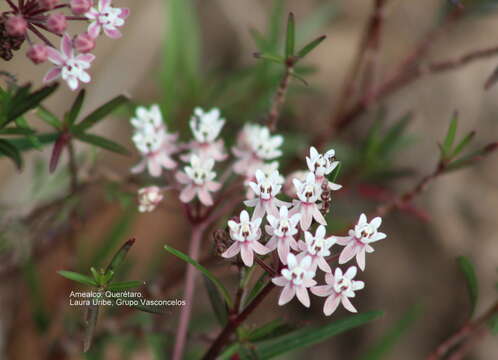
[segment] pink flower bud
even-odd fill
[[[76,50],[80,53],[87,53],[93,50],[95,46],[95,40],[91,35],[87,33],[84,33],[77,36],[74,41],[74,46]]]
[[[59,0],[39,0],[39,4],[42,9],[52,9],[58,4]]]
[[[24,36],[26,33],[27,29],[27,25],[28,25],[25,19],[21,16],[10,16],[5,23],[5,27],[8,34],[8,35],[17,37]]]
[[[57,34],[62,34],[65,30],[67,27],[67,21],[65,15],[61,13],[57,13],[55,14],[51,14],[47,19],[47,23],[46,25],[49,30],[49,31],[53,32]]]
[[[93,0],[71,0],[70,4],[72,12],[77,15],[81,15],[84,14],[89,11],[93,4]]]
[[[26,55],[33,63],[38,64],[45,62],[48,58],[48,51],[46,45],[42,44],[34,44],[28,51]]]

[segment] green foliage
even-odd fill
[[[43,289],[38,271],[37,266],[32,260],[28,260],[23,268],[23,273],[28,289],[30,295],[29,297],[31,304],[33,318],[37,331],[41,333],[47,330],[50,323],[50,318],[47,312],[44,298]]]
[[[57,272],[59,273],[58,274],[68,279],[78,283],[90,286],[98,286],[97,282],[92,278],[88,276],[74,272],[71,271],[61,270]]]
[[[387,355],[399,341],[401,337],[409,331],[420,316],[422,312],[422,307],[417,304],[409,308],[397,322],[391,327],[387,331],[364,355],[360,357],[360,360],[380,360],[386,358]]]
[[[164,245],[164,249],[173,255],[177,257],[191,265],[192,265],[204,275],[208,279],[214,284],[223,297],[228,306],[228,307],[232,307],[232,301],[230,296],[227,290],[224,286],[211,272],[196,261],[187,255],[180,251],[173,248],[168,245]]]
[[[123,105],[129,101],[125,96],[119,95],[102,105],[85,117],[76,125],[74,125],[74,132],[80,133],[85,131],[92,127],[96,124],[103,120],[109,115]],[[73,106],[74,109],[70,110],[70,113],[75,112],[77,114],[72,116],[77,117],[81,108],[81,104],[78,108],[77,103],[79,102],[75,100],[75,104]],[[79,98],[81,95],[81,91],[80,93]]]
[[[220,295],[218,289],[211,280],[204,275],[203,280],[212,308],[217,319],[220,325],[224,326],[226,324],[228,317],[227,305],[223,298]]]
[[[467,257],[461,256],[457,258],[457,263],[459,268],[464,275],[468,292],[471,308],[470,315],[472,316],[474,314],[477,303],[478,297],[478,281],[475,272],[474,266],[470,260]]]
[[[91,134],[80,133],[76,133],[75,138],[81,141],[104,149],[118,154],[125,155],[130,155],[130,152],[126,148],[119,144],[103,137],[97,135]]]
[[[286,58],[290,58],[290,57],[294,56],[295,46],[295,22],[294,15],[291,11],[288,16],[287,26],[286,41],[286,45],[285,54]]]
[[[306,327],[270,341],[262,343],[257,346],[257,352],[260,359],[270,359],[297,349],[304,348],[321,342],[341,333],[365,324],[379,317],[383,313],[379,312],[369,312],[367,313],[354,315],[337,321],[332,322],[323,326],[312,328]]]
[[[278,337],[282,336],[291,332],[295,330],[295,327],[289,324],[284,323],[281,319],[276,319],[265,324],[251,331],[247,336],[247,340],[251,342],[256,342],[269,340]]]

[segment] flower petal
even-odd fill
[[[225,258],[230,258],[236,256],[240,251],[240,243],[238,242],[234,242],[225,252],[220,255]]]
[[[282,306],[283,305],[287,304],[288,302],[292,300],[296,293],[296,291],[294,287],[288,286],[286,286],[283,288],[278,301],[278,305]]]
[[[310,299],[308,291],[304,286],[299,286],[298,288],[297,286],[296,293],[297,297],[302,304],[306,307],[310,307]]]
[[[341,299],[340,296],[338,296],[334,294],[328,297],[325,302],[324,305],[323,311],[326,316],[330,316],[333,312],[334,313],[337,308],[339,304]]]
[[[43,82],[47,83],[52,81],[59,77],[61,73],[61,69],[59,68],[54,68],[50,70],[49,70],[43,79]]]

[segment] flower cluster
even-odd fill
[[[254,253],[261,255],[277,250],[279,260],[282,265],[277,276],[271,280],[274,284],[283,288],[278,301],[279,305],[284,305],[296,297],[306,307],[310,306],[309,291],[317,296],[326,297],[323,309],[324,314],[328,316],[334,312],[341,302],[348,311],[357,312],[350,300],[357,290],[364,288],[364,282],[354,280],[357,273],[357,266],[351,266],[344,272],[339,268],[332,270],[329,262],[332,257],[332,246],[337,245],[344,246],[339,258],[339,264],[346,263],[356,256],[358,267],[363,271],[365,267],[365,253],[374,251],[370,244],[387,236],[378,230],[382,220],[378,217],[369,222],[363,213],[359,221],[346,237],[326,236],[326,220],[323,214],[323,193],[338,190],[342,187],[326,179],[338,165],[333,149],[321,155],[313,146],[307,159],[308,171],[299,178],[292,178],[294,188],[292,204],[276,198],[282,188],[282,183],[278,180],[280,176],[276,170],[267,175],[260,169],[255,171],[255,180],[248,183],[255,197],[245,201],[246,206],[255,208],[251,218],[246,210],[242,211],[238,220],[230,220],[228,224],[233,244],[221,255],[227,259],[240,254],[243,262],[246,266],[253,266]],[[239,137],[239,146],[234,152],[240,161],[262,161],[253,152],[245,157],[241,156],[242,142]],[[315,278],[319,269],[324,273],[326,284],[319,286]],[[268,240],[264,241],[260,227],[267,218],[264,228],[268,236]],[[242,138],[247,140],[247,127],[246,134]]]
[[[356,292],[364,287],[364,282],[355,280],[357,266],[351,266],[344,272],[340,267],[332,268],[331,261],[338,258],[338,264],[344,264],[355,258],[358,267],[364,271],[366,254],[374,251],[372,243],[383,239],[387,236],[379,230],[381,219],[377,217],[369,221],[363,213],[354,227],[346,236],[327,235],[327,222],[325,216],[330,209],[332,192],[343,187],[329,180],[339,164],[332,149],[322,154],[312,146],[306,159],[307,170],[293,173],[287,180],[278,171],[279,165],[276,160],[281,154],[282,136],[272,134],[266,126],[250,124],[243,127],[232,150],[235,160],[233,164],[226,165],[226,173],[235,172],[246,187],[246,199],[243,204],[249,208],[241,211],[239,216],[229,220],[227,237],[220,255],[225,258],[239,257],[245,266],[252,267],[256,256],[264,256],[276,250],[278,271],[271,281],[282,288],[278,303],[283,306],[295,297],[306,307],[310,306],[310,293],[326,298],[323,309],[326,315],[332,314],[341,302],[348,311],[357,312],[350,300]],[[195,108],[189,123],[193,139],[183,144],[178,143],[176,135],[168,133],[158,106],[154,105],[149,109],[139,107],[131,121],[134,128],[133,141],[144,159],[131,171],[138,172],[147,169],[150,175],[156,177],[161,175],[163,170],[173,170],[171,188],[177,189],[180,200],[186,204],[188,211],[200,208],[187,205],[197,198],[200,204],[210,207],[215,205],[213,194],[221,189],[226,182],[225,175],[218,181],[215,169],[217,162],[225,161],[228,156],[220,134],[226,122],[218,109],[206,110]],[[139,211],[152,211],[162,199],[161,190],[155,186],[139,190]],[[316,278],[319,271],[325,273],[325,284],[318,284]],[[338,257],[331,253],[334,246],[343,246]],[[177,161],[187,162],[185,166],[177,168]],[[178,161],[173,158],[178,152]],[[253,207],[252,215],[247,211]]]
[[[95,47],[97,38],[102,33],[113,39],[121,37],[120,30],[129,14],[129,9],[112,7],[112,0],[99,0],[96,5],[93,0],[71,0],[67,1],[55,0],[19,0],[15,5],[13,1],[8,1],[9,10],[1,14],[2,24],[8,38],[2,40],[2,48],[5,43],[11,43],[16,39],[18,45],[13,49],[19,49],[22,42],[26,41],[30,44],[26,54],[33,63],[38,64],[49,61],[55,65],[44,77],[44,82],[50,82],[60,77],[66,82],[71,90],[77,90],[80,82],[87,83],[91,80],[87,71],[95,57],[90,53]],[[88,23],[86,32],[71,36],[68,31],[68,26],[70,21],[84,22]],[[59,52],[43,32],[50,33],[62,38]],[[4,60],[9,60],[12,56],[12,51],[0,51]],[[68,9],[72,13],[67,15],[61,11]],[[34,37],[42,41],[35,44]]]

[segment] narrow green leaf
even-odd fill
[[[470,316],[473,315],[477,304],[478,294],[478,283],[477,278],[475,272],[474,266],[468,258],[464,256],[459,256],[457,260],[458,265],[465,277],[471,308]]]
[[[107,287],[108,290],[113,291],[121,291],[133,288],[141,287],[141,286],[145,285],[145,282],[141,281],[127,281],[123,282],[119,282],[113,283],[108,286]]]
[[[456,158],[470,143],[476,134],[475,131],[472,131],[463,138],[460,142],[454,149],[450,156],[452,158]]]
[[[301,82],[303,85],[308,86],[309,86],[309,83],[303,78],[295,72],[294,71],[290,73],[290,76],[295,79]]]
[[[14,120],[28,111],[38,106],[40,103],[42,101],[53,93],[57,89],[58,85],[56,82],[54,85],[46,86],[28,95],[27,92],[29,92],[29,86],[23,87],[19,89],[12,102],[7,115],[7,122],[14,121]]]
[[[262,359],[270,359],[297,349],[308,347],[326,340],[329,338],[354,328],[365,324],[381,316],[382,312],[375,311],[362,314],[357,314],[328,324],[320,327],[300,329],[282,337],[260,344],[257,348],[258,355]]]
[[[1,130],[0,129],[0,134],[3,135],[32,135],[36,132],[35,131],[27,128],[13,127],[9,127],[11,128],[5,128]]]
[[[265,271],[258,279],[253,287],[246,297],[243,303],[244,307],[251,303],[254,298],[259,294],[266,284],[267,273]]]
[[[338,177],[340,173],[342,167],[342,163],[340,162],[339,162],[335,169],[332,171],[329,177],[331,182],[336,183]]]
[[[267,53],[254,53],[254,55],[257,59],[261,59],[266,60],[279,64],[284,64],[284,58],[278,55]]]
[[[122,95],[119,95],[98,108],[94,111],[88,115],[79,123],[74,127],[76,132],[83,132],[93,126],[97,123],[101,121],[105,118],[120,106],[128,102],[128,98]]]
[[[227,306],[218,289],[211,280],[204,276],[203,277],[203,281],[207,291],[209,299],[215,315],[220,325],[223,326],[227,323],[228,315]]]
[[[297,55],[299,58],[303,58],[307,55],[312,51],[326,39],[326,35],[323,35],[310,42],[306,45],[300,50],[299,51]]]
[[[387,156],[395,150],[396,150],[399,144],[403,139],[407,127],[411,121],[413,117],[413,113],[409,112],[401,117],[393,126],[391,126],[382,140],[379,145],[379,153],[381,157]]]
[[[360,357],[360,360],[379,360],[387,358],[387,355],[398,342],[401,337],[411,328],[422,312],[422,307],[418,304],[411,307],[403,314],[402,318],[397,321],[364,355]]]
[[[42,106],[39,106],[37,112],[37,116],[46,123],[51,126],[58,130],[62,129],[62,124],[58,118],[52,113],[49,110]]]
[[[292,331],[296,330],[296,328],[290,325],[285,323],[280,319],[276,319],[267,323],[260,327],[251,331],[248,336],[247,339],[252,342],[256,342],[269,340],[289,333]]]
[[[84,338],[83,351],[86,352],[90,349],[94,335],[95,329],[97,323],[99,311],[99,305],[90,305],[87,309],[85,320],[85,327]]]
[[[443,156],[446,157],[451,153],[451,151],[456,136],[456,132],[458,127],[458,114],[456,111],[452,119],[451,119],[449,127],[445,138],[442,146],[443,152]]]
[[[223,296],[228,306],[228,307],[232,307],[232,302],[229,294],[227,290],[221,282],[208,270],[196,261],[191,258],[187,255],[180,251],[173,248],[168,245],[164,245],[165,250],[184,261],[192,265],[206,276],[218,289]]]
[[[286,50],[285,52],[286,58],[290,58],[294,55],[295,47],[295,22],[294,15],[291,11],[288,16],[287,26],[286,41]]]
[[[22,158],[20,153],[18,149],[13,145],[11,141],[3,140],[5,139],[0,139],[0,154],[2,154],[11,159],[15,164],[18,169],[21,169],[23,164]]]
[[[95,281],[99,286],[103,284],[102,279],[102,275],[93,267],[91,267],[90,270]]]
[[[123,263],[126,256],[133,245],[135,241],[135,239],[131,239],[127,241],[126,241],[121,247],[114,255],[106,269],[105,273],[107,273],[111,272],[116,273],[116,271],[121,265]]]
[[[62,270],[58,271],[58,274],[70,280],[86,285],[93,286],[97,287],[98,285],[95,280],[88,276],[78,273],[70,271],[69,271]]]
[[[83,88],[78,94],[69,111],[66,118],[67,124],[70,127],[72,127],[80,113],[85,97],[85,91]]]
[[[18,139],[11,139],[10,142],[12,144],[20,151],[26,151],[31,150],[37,148],[33,141],[27,138],[20,138]],[[33,135],[36,139],[41,145],[45,145],[53,143],[58,138],[59,134],[57,133],[45,133],[47,134]]]
[[[79,140],[116,153],[124,155],[129,155],[130,153],[125,147],[121,145],[103,137],[96,135],[92,134],[80,133],[74,133],[75,137]]]

